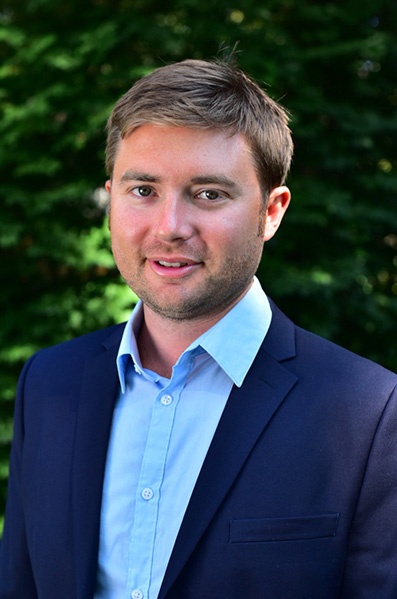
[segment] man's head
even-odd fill
[[[290,200],[290,192],[283,184],[291,161],[292,145],[285,112],[242,72],[227,64],[190,60],[159,69],[139,81],[117,103],[108,124],[107,166],[110,177],[106,184],[110,197],[109,221],[113,253],[120,272],[128,284],[143,301],[146,319],[155,316],[174,321],[206,321],[218,319],[238,301],[250,286],[261,257],[263,246],[277,231]]]
[[[243,134],[250,145],[265,201],[272,189],[283,184],[289,170],[293,149],[286,112],[243,72],[229,63],[217,61],[185,60],[185,61],[161,67],[139,80],[117,103],[108,121],[108,133],[106,155],[106,166],[108,174],[112,178],[114,163],[121,139],[137,127],[144,124],[171,125],[196,129],[229,130],[231,135],[238,133]]]

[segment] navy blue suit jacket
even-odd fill
[[[273,320],[268,334],[242,387],[233,389],[201,471],[181,527],[160,592],[160,599],[242,599],[397,599],[397,376],[324,340],[298,328],[273,306]],[[115,360],[122,332],[121,324],[37,353],[26,365],[20,379],[16,408],[5,529],[0,552],[0,599],[92,599],[95,588],[102,486],[113,407],[119,390]]]

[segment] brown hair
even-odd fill
[[[280,105],[269,97],[263,89],[242,71],[229,62],[219,61],[206,61],[190,59],[158,68],[138,81],[122,96],[113,109],[107,124],[106,168],[109,176],[112,176],[116,154],[121,139],[135,128],[146,123],[189,127],[194,128],[223,129],[230,130],[231,135],[239,132],[244,135],[251,147],[259,178],[266,197],[273,188],[284,183],[291,163],[293,148],[287,113]]]

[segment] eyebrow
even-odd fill
[[[159,178],[153,175],[149,175],[149,174],[137,171],[128,170],[121,176],[120,183],[132,181],[150,182],[155,183],[159,182]]]
[[[223,175],[207,175],[203,176],[199,176],[191,178],[191,183],[194,185],[209,185],[213,184],[227,187],[232,190],[238,190],[239,188],[238,184],[234,181]]]

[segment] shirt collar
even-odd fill
[[[241,386],[247,373],[253,362],[270,326],[272,314],[269,302],[257,278],[254,277],[253,283],[248,291],[238,303],[219,321],[190,345],[184,353],[191,352],[200,347],[210,355],[233,381],[235,385]],[[117,357],[117,365],[121,388],[124,394],[126,386],[125,379],[127,365],[131,357],[136,371],[142,374],[143,370],[139,356],[136,339],[143,317],[142,303],[140,300],[135,307],[125,327]]]

